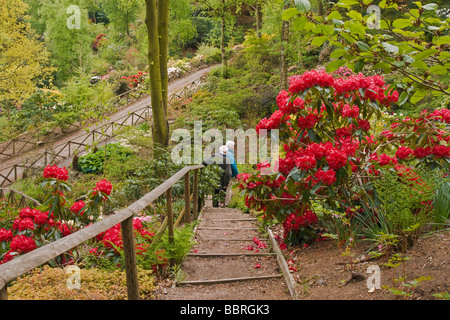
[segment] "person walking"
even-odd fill
[[[225,199],[225,203],[226,207],[230,202],[232,197],[232,179],[236,178],[239,173],[234,155],[234,152],[235,142],[230,140],[226,142],[226,146],[228,147],[227,157],[229,158],[231,162],[232,178],[230,181],[227,190]]]
[[[234,148],[235,144],[234,141],[229,140],[229,141],[226,142],[226,146],[228,147],[228,151],[226,155],[230,158],[231,162],[232,176],[232,178],[237,178],[235,177],[239,174],[236,162],[234,155]]]
[[[231,179],[232,174],[231,163],[230,158],[227,157],[228,147],[224,145],[219,148],[219,152],[212,155],[206,158],[202,163],[205,167],[208,165],[217,164],[223,171],[220,177],[220,182],[218,188],[215,189],[213,199],[213,207],[217,207],[220,205],[223,209],[225,206],[225,197],[227,190],[229,184]]]

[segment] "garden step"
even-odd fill
[[[189,284],[193,285],[194,284],[209,284],[213,283],[214,284],[218,283],[231,282],[237,282],[242,281],[255,280],[266,279],[283,277],[283,274],[274,274],[276,275],[259,276],[247,277],[229,278],[223,279],[203,280],[183,281],[182,281],[178,284],[184,285]]]

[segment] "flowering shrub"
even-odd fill
[[[108,41],[107,37],[106,39],[106,34],[101,33],[96,36],[96,37],[93,41],[91,46],[94,51],[97,52],[99,48],[106,44]]]
[[[138,74],[130,75],[128,77],[126,76],[122,76],[121,79],[125,80],[128,82],[128,86],[131,88],[136,88],[142,86],[147,78],[148,77],[148,73],[147,72],[139,71]]]
[[[432,113],[424,112],[417,118],[408,118],[393,123],[389,129],[376,136],[371,133],[370,119],[374,116],[380,118],[382,109],[388,109],[390,105],[398,100],[398,93],[387,86],[381,76],[367,76],[344,73],[343,77],[329,74],[324,71],[309,71],[301,75],[291,77],[288,91],[283,90],[278,95],[276,101],[279,108],[268,118],[262,119],[256,127],[257,132],[263,129],[280,129],[280,140],[284,141],[282,154],[276,163],[279,171],[266,174],[271,165],[265,162],[256,166],[262,173],[250,175],[245,173],[238,176],[240,183],[239,188],[246,191],[246,205],[259,212],[265,221],[277,220],[283,224],[285,241],[294,244],[310,241],[315,235],[314,225],[318,220],[311,204],[312,199],[322,201],[330,208],[337,211],[350,212],[358,205],[362,196],[372,192],[370,182],[373,176],[381,175],[383,170],[393,170],[401,173],[404,169],[403,165],[426,166],[433,168],[448,168],[450,163],[449,130],[449,110],[443,109]]]
[[[13,259],[15,256],[29,252],[48,243],[70,234],[81,228],[98,220],[100,216],[100,206],[104,201],[108,200],[112,190],[112,186],[110,182],[102,180],[88,193],[86,201],[77,201],[67,208],[68,204],[64,192],[69,191],[71,187],[67,182],[69,176],[67,168],[60,168],[56,166],[47,166],[43,172],[43,181],[41,185],[48,194],[43,204],[44,210],[26,207],[21,209],[18,216],[13,220],[12,229],[0,228],[0,264],[5,263]],[[56,263],[70,263],[71,258],[64,255],[56,259]]]

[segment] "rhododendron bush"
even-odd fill
[[[288,90],[279,92],[277,99],[278,109],[268,118],[262,119],[255,129],[278,129],[282,148],[278,161],[274,163],[260,163],[257,167],[262,173],[252,175],[244,173],[239,175],[240,189],[245,190],[246,206],[256,210],[263,217],[265,222],[273,221],[283,223],[285,242],[300,243],[308,241],[316,235],[313,226],[318,220],[313,208],[311,201],[320,201],[333,210],[354,213],[362,198],[373,195],[372,179],[379,177],[386,170],[395,171],[400,174],[417,166],[448,170],[450,161],[449,133],[450,111],[446,109],[423,113],[415,118],[399,119],[380,134],[373,134],[369,120],[374,117],[381,118],[383,110],[389,110],[391,104],[398,100],[398,92],[388,87],[380,75],[369,76],[350,74],[334,76],[323,71],[311,71],[290,78]]]
[[[111,183],[105,179],[100,180],[82,199],[69,204],[66,198],[65,193],[71,190],[71,186],[67,181],[69,177],[68,170],[54,165],[45,167],[43,174],[43,181],[41,186],[45,191],[47,196],[43,204],[39,209],[26,207],[21,209],[18,216],[14,221],[11,229],[0,228],[0,264],[6,263],[19,255],[24,254],[75,232],[101,219],[106,203],[110,198],[113,187]],[[86,247],[70,251],[48,262],[53,265],[73,264],[74,260],[81,261],[87,266],[104,267],[112,266],[119,267],[124,263],[121,224],[117,225],[98,235],[88,243]],[[153,259],[149,265],[155,272],[167,265],[168,258],[164,249],[150,247],[153,241],[153,217],[142,215],[133,218],[133,224],[136,254],[140,256],[145,253]]]

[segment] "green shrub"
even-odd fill
[[[109,159],[114,159],[117,161],[123,161],[132,154],[132,152],[119,144],[114,143],[110,143],[105,146],[98,148],[98,151],[89,153],[84,156],[81,156],[78,161],[81,172],[86,173],[102,173],[104,169],[105,161]]]
[[[69,276],[63,268],[53,268],[45,266],[41,269],[38,268],[16,280],[8,289],[8,299],[13,300],[126,300],[127,296],[126,275],[124,270],[102,270],[93,268],[85,269],[81,269],[80,275],[81,285],[80,289],[69,289],[67,283]],[[141,298],[146,299],[152,299],[154,290],[156,289],[154,278],[148,270],[144,270],[138,267],[139,287]]]

